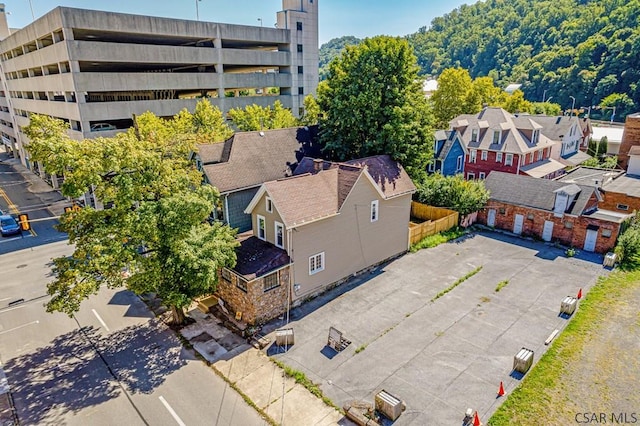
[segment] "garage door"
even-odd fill
[[[524,216],[522,215],[516,214],[514,223],[513,232],[518,235],[522,233],[523,224]]]
[[[584,250],[587,251],[591,252],[595,251],[595,249],[597,238],[598,232],[599,231],[595,230],[588,229],[586,233],[585,241],[584,246]]]
[[[488,212],[487,225],[491,227],[495,227],[496,211],[495,209],[490,209]]]
[[[551,241],[553,233],[554,222],[550,221],[545,221],[543,229],[543,233],[542,236],[543,240],[548,242]]]

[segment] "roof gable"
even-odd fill
[[[485,187],[490,191],[490,199],[516,205],[525,206],[548,211],[554,211],[556,192],[564,192],[568,195],[576,195],[574,202],[566,213],[578,216],[584,212],[591,197],[594,193],[595,189],[591,187],[580,185],[568,185],[564,182],[541,179],[507,173],[492,171],[485,181]]]
[[[320,156],[321,151],[317,138],[317,127],[301,127],[254,132],[238,132],[231,138],[224,142],[222,151],[219,147],[208,147],[204,150],[210,150],[211,158],[219,161],[204,165],[203,170],[209,183],[223,193],[241,189],[255,187],[265,182],[292,175],[299,161],[306,156]]]

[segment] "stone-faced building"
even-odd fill
[[[478,213],[478,222],[488,226],[509,231],[519,235],[528,236],[559,243],[586,251],[602,253],[609,251],[614,247],[622,224],[630,215],[599,208],[602,196],[598,189],[592,186],[529,177],[498,172],[492,172],[485,181],[485,186],[490,192],[490,199],[485,207]]]

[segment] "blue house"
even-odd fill
[[[461,141],[459,132],[454,130],[439,130],[435,132],[434,158],[434,162],[428,165],[428,170],[429,174],[438,172],[445,176],[449,176],[464,173],[464,168],[466,153],[466,149]]]

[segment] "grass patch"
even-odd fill
[[[274,363],[283,370],[286,375],[294,379],[296,383],[300,384],[303,386],[311,393],[315,396],[321,399],[326,405],[331,407],[344,414],[343,410],[332,402],[329,398],[325,396],[320,388],[308,378],[306,376],[303,372],[294,369],[275,359],[271,358]]]
[[[466,234],[468,231],[464,228],[457,226],[446,231],[426,237],[418,242],[414,244],[410,247],[409,251],[413,253],[425,248],[432,248],[449,241],[460,237]]]
[[[495,292],[498,292],[507,285],[509,284],[509,282],[508,280],[504,280],[500,282],[499,282],[496,288],[495,287]]]
[[[433,302],[439,298],[443,296],[452,290],[460,284],[473,276],[482,270],[483,266],[481,265],[472,271],[468,273],[464,276],[460,278],[456,281],[450,286],[444,290],[440,292],[434,297],[430,301]]]
[[[496,426],[519,424],[529,424],[532,419],[537,419],[537,424],[547,424],[558,423],[558,419],[548,418],[564,411],[564,403],[553,396],[562,393],[563,388],[574,385],[564,380],[563,375],[566,366],[574,364],[580,357],[583,350],[597,331],[597,325],[606,319],[619,302],[624,299],[629,290],[640,286],[640,268],[632,271],[617,270],[607,277],[601,277],[596,284],[581,301],[579,308],[562,333],[556,339],[534,368],[526,375],[522,382],[508,397],[489,420],[489,425]]]
[[[360,345],[357,349],[356,347],[355,353],[357,354],[365,350],[367,346],[367,344],[364,344]]]

